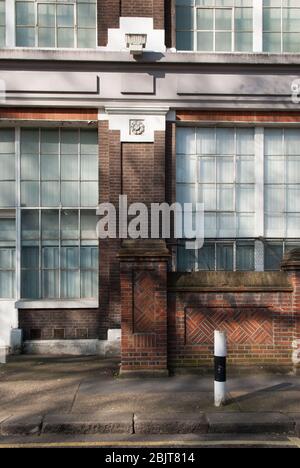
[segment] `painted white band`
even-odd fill
[[[214,333],[214,356],[221,357],[225,357],[228,355],[227,354],[226,333],[221,331],[215,330]]]
[[[225,403],[226,399],[226,382],[216,382],[215,380],[214,385],[214,405],[218,407]]]

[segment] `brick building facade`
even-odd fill
[[[277,3],[258,0],[104,0],[38,1],[0,0],[0,338],[7,348],[16,346],[16,329],[22,329],[24,352],[71,354],[119,354],[121,339],[122,372],[150,371],[165,374],[171,367],[197,367],[211,364],[214,328],[227,330],[230,363],[241,365],[280,365],[297,368],[300,331],[298,291],[300,232],[300,112],[298,100],[300,53],[300,8],[297,2],[281,0]],[[186,250],[184,239],[171,238],[154,240],[98,239],[96,233],[96,210],[99,202],[113,203],[118,209],[119,195],[127,195],[127,203],[204,202],[205,245],[197,251]]]

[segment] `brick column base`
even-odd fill
[[[121,274],[121,324],[122,328],[121,351],[121,374],[132,375],[152,375],[156,376],[168,375],[167,362],[167,266],[169,254],[164,241],[160,240],[155,241],[151,240],[124,241],[119,255]]]
[[[295,372],[299,373],[298,372],[300,368],[300,249],[293,249],[286,254],[281,265],[282,270],[286,271],[293,286],[292,310],[293,318],[293,343],[292,341],[293,352],[292,359]]]

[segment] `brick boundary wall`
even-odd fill
[[[212,366],[213,354],[213,333],[215,329],[226,331],[228,339],[228,363],[238,365],[283,365],[292,366],[292,345],[294,338],[294,319],[291,292],[229,292],[225,293],[216,291],[215,292],[195,293],[190,292],[182,293],[168,292],[168,321],[169,325],[168,336],[168,350],[169,366],[174,367],[191,367]]]

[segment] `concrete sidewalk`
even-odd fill
[[[118,361],[96,357],[54,357],[20,356],[10,358],[8,364],[0,366],[0,435],[54,433],[79,434],[115,433],[126,434],[221,433],[267,433],[300,435],[300,377],[290,375],[258,373],[250,375],[228,376],[228,404],[217,410],[213,405],[213,377],[208,375],[178,375],[168,378],[150,378],[134,379],[118,378]]]

